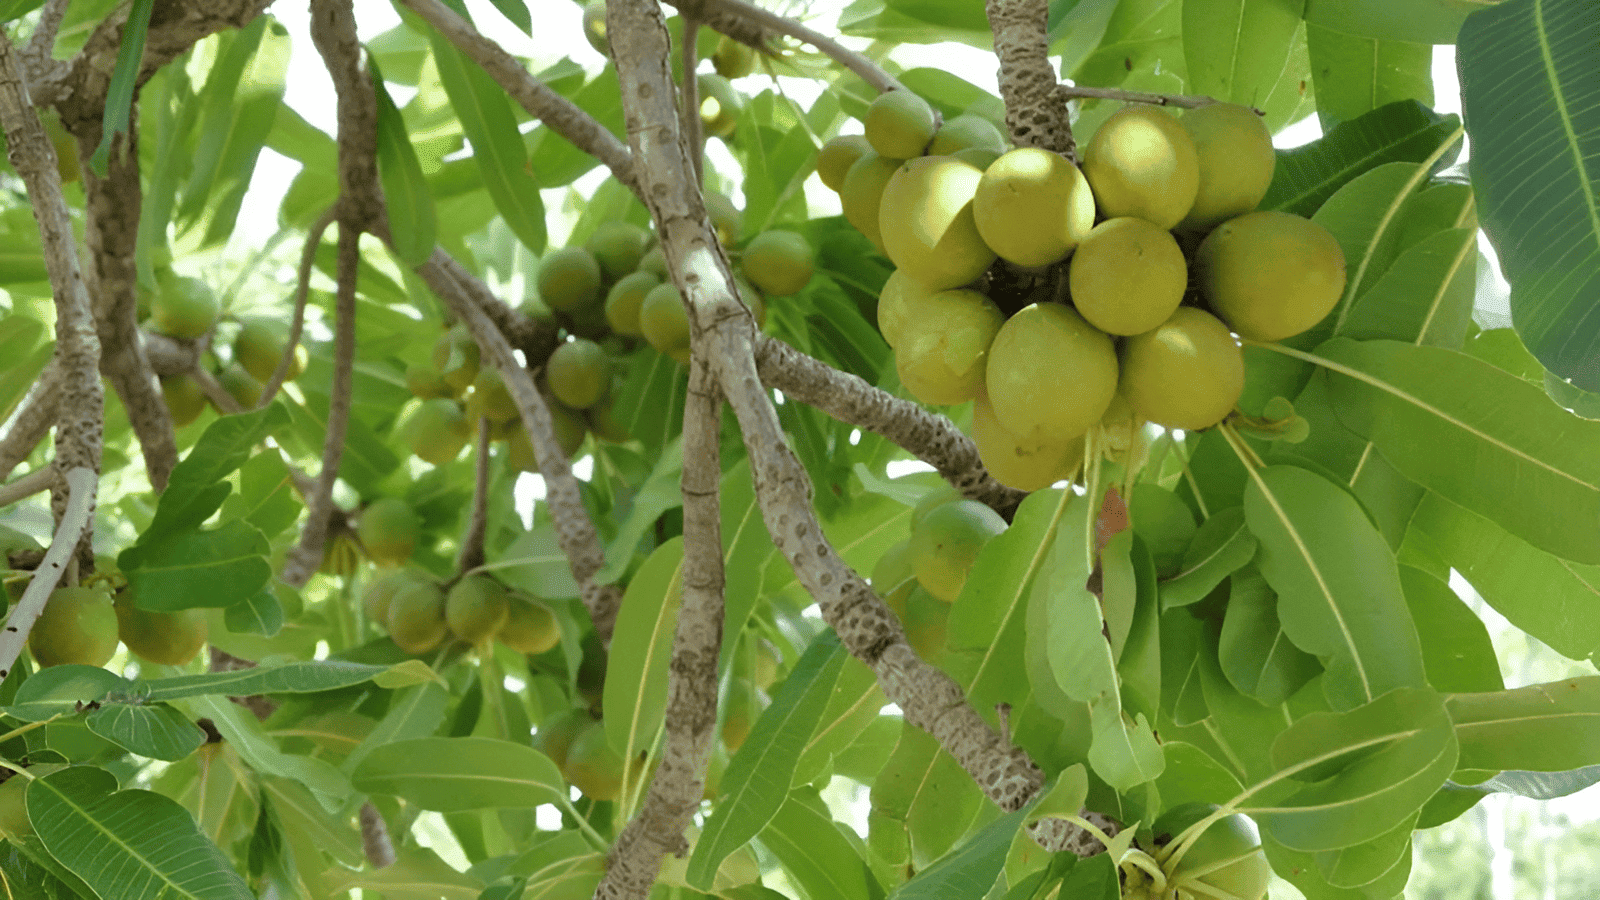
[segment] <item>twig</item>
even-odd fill
[[[1014,143],[1020,147],[1037,147],[1059,153],[1076,162],[1076,147],[1066,106],[1058,99],[1055,70],[1048,58],[1047,20],[1049,9],[1049,0],[986,0],[985,6],[994,38],[995,52],[1000,62],[999,87],[1007,109],[1006,122]]]
[[[8,477],[17,464],[28,457],[54,424],[62,380],[58,358],[52,358],[14,415],[10,428],[0,439],[0,478]]]
[[[68,498],[53,539],[22,596],[13,608],[0,635],[0,681],[6,678],[22,652],[34,623],[42,612],[48,598],[56,588],[80,538],[88,533],[88,528],[93,509],[98,477],[94,471],[84,467],[75,467],[65,473],[65,492]],[[0,35],[0,42],[9,40]]]
[[[480,308],[514,348],[522,351],[528,368],[536,368],[543,364],[561,343],[560,326],[551,319],[533,320],[512,307],[488,289],[486,285],[451,256],[446,255],[438,261],[455,279],[466,292],[470,300]]]
[[[209,343],[210,333],[198,340],[180,340],[152,331],[144,331],[142,336],[146,346],[146,353],[152,370],[155,375],[163,378],[187,373],[194,368]]]
[[[41,12],[34,31],[22,52],[24,71],[28,76],[30,83],[44,77],[54,68],[64,68],[64,64],[54,60],[53,53],[60,27],[70,4],[70,0],[47,0]]]
[[[52,488],[57,482],[59,474],[53,467],[45,466],[19,478],[0,486],[0,508],[3,508],[42,491]]]
[[[1200,95],[1173,95],[1109,88],[1099,88],[1076,85],[1059,85],[1056,90],[1057,95],[1063,103],[1075,99],[1098,99],[1122,101],[1183,108],[1196,108],[1218,102],[1212,97]]]
[[[358,817],[364,854],[369,864],[375,869],[385,868],[396,862],[396,855],[387,826],[382,816],[370,799],[360,807]]]
[[[731,16],[750,21],[777,34],[794,38],[813,47],[860,77],[880,93],[906,89],[902,83],[865,55],[849,49],[833,39],[799,22],[779,15],[745,0],[706,0],[700,5],[703,21],[715,30],[728,32],[718,20],[719,16]]]
[[[491,427],[487,418],[479,417],[474,452],[474,463],[475,469],[474,488],[467,528],[462,539],[456,565],[457,574],[463,574],[484,564],[490,465],[490,437]]]
[[[297,282],[292,315],[283,353],[275,369],[263,387],[258,407],[264,407],[272,401],[283,384],[293,363],[303,331],[305,311],[309,293],[309,282],[314,265],[316,252],[322,241],[324,233],[337,216],[337,205],[329,208],[313,225],[307,235],[297,274]]]
[[[209,370],[199,363],[198,358],[188,374],[196,380],[202,391],[224,416],[245,411],[242,405],[235,399]]]
[[[699,60],[698,41],[700,26],[699,18],[686,10],[682,15],[684,34],[680,49],[680,58],[682,69],[680,92],[682,100],[681,123],[686,143],[689,148],[697,184],[703,183],[704,136],[701,127],[699,86],[697,69]]]

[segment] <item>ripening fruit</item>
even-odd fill
[[[976,114],[965,113],[946,121],[939,127],[927,149],[927,156],[951,155],[964,150],[974,149],[991,151],[998,155],[1005,152],[1006,142],[999,129],[988,119]]]
[[[971,435],[985,468],[993,478],[1006,486],[1025,491],[1034,491],[1073,477],[1082,464],[1084,453],[1084,441],[1080,438],[1061,444],[1024,444],[1002,426],[995,417],[986,396],[980,396],[974,401]]]
[[[982,275],[997,256],[980,236],[974,217],[972,200],[984,173],[969,164],[950,157],[923,157],[906,161],[889,180],[881,197],[879,219],[884,250],[897,267],[935,291],[963,286]]]
[[[888,159],[904,160],[921,156],[934,136],[937,127],[936,116],[931,106],[919,96],[907,90],[894,90],[879,95],[869,106],[863,120],[865,136],[877,154]]]
[[[596,260],[606,281],[613,282],[625,275],[636,270],[642,257],[649,247],[653,236],[648,230],[632,223],[616,220],[608,220],[599,224],[595,231],[585,243],[585,247]]]
[[[1217,227],[1201,244],[1195,256],[1196,282],[1209,306],[1242,338],[1269,343],[1302,333],[1320,322],[1338,303],[1346,285],[1346,261],[1340,244],[1326,228],[1304,217],[1277,211],[1259,211],[1232,219]]]
[[[682,363],[688,363],[690,344],[690,325],[679,291],[671,282],[664,282],[646,295],[640,310],[640,327],[646,340],[658,351]]]
[[[742,213],[727,196],[715,191],[706,190],[703,194],[704,204],[710,221],[721,243],[726,246],[738,239],[742,232]],[[663,281],[667,281],[670,277],[665,270],[665,261],[663,256],[663,270],[660,274]]]
[[[455,396],[455,389],[445,381],[438,368],[430,364],[408,364],[405,376],[407,387],[416,398],[429,399]]]
[[[484,368],[479,373],[473,384],[472,392],[466,401],[464,413],[470,421],[481,417],[496,423],[509,422],[518,418],[520,413],[499,371],[492,368]]]
[[[733,655],[731,670],[735,678],[748,678],[752,684],[763,691],[769,691],[777,679],[780,663],[776,650],[770,641],[748,633],[744,640],[739,643]]]
[[[458,324],[443,332],[436,340],[432,349],[431,362],[446,383],[458,395],[466,390],[476,378],[480,368],[480,352],[476,343],[463,325]]]
[[[275,325],[258,319],[245,323],[235,340],[233,346],[234,358],[254,377],[264,383],[273,375],[283,355],[286,333]],[[291,381],[303,373],[308,358],[304,345],[297,345],[285,378]]]
[[[417,457],[434,465],[443,465],[456,459],[472,437],[472,426],[466,417],[461,405],[455,400],[440,398],[421,402],[401,427],[403,439]]]
[[[910,559],[919,584],[937,599],[950,604],[960,594],[979,553],[988,541],[1005,530],[1006,522],[995,512],[980,502],[963,499],[944,504],[934,509],[912,530],[909,545]]]
[[[1112,340],[1068,307],[1052,303],[1032,303],[1006,321],[990,348],[986,374],[986,390],[998,422],[1021,441],[1030,444],[1067,444],[1100,420],[1116,390],[1118,375],[1117,358]]]
[[[451,632],[460,640],[476,645],[494,636],[508,620],[510,606],[506,590],[500,583],[485,575],[470,575],[458,581],[447,594],[445,605],[445,618]]]
[[[557,443],[563,455],[569,458],[580,448],[587,433],[587,427],[581,415],[551,399],[547,399],[547,406],[551,416],[553,429]],[[519,427],[508,439],[507,463],[515,470],[535,473],[539,472],[536,456],[526,429]]]
[[[1232,814],[1215,821],[1195,839],[1169,876],[1168,886],[1179,896],[1223,896],[1247,900],[1263,900],[1267,895],[1272,870],[1261,847],[1260,838],[1253,822],[1242,814]],[[1153,828],[1157,840],[1173,841],[1187,828],[1214,813],[1219,808],[1212,804],[1193,803],[1179,806],[1160,815]],[[1205,884],[1204,893],[1189,890],[1191,884]]]
[[[217,297],[203,281],[191,277],[170,276],[162,279],[151,303],[150,328],[162,334],[179,339],[195,339],[204,335],[214,326],[220,311],[220,305]]]
[[[814,269],[814,251],[804,237],[792,231],[773,230],[758,234],[745,248],[741,262],[743,273],[748,280],[767,295],[781,297],[799,293],[811,279]]]
[[[584,35],[593,48],[604,56],[610,57],[611,52],[606,32],[606,7],[605,0],[591,0],[584,8],[582,19]]]
[[[103,667],[115,654],[119,639],[117,618],[111,596],[102,589],[81,587],[59,587],[52,593],[29,635],[28,646],[41,668],[63,664],[77,664]]]
[[[426,580],[425,576],[412,569],[400,568],[383,571],[366,583],[362,595],[362,606],[368,621],[384,626],[388,620],[390,606],[395,595],[402,589],[414,583]]]
[[[1083,172],[1062,156],[1039,148],[1021,148],[1001,155],[984,172],[973,200],[974,219],[985,243],[1001,257],[1020,266],[1046,266],[1063,258],[1089,234],[1095,218],[1095,201]]]
[[[1199,186],[1199,161],[1191,138],[1175,117],[1156,107],[1134,105],[1116,112],[1100,126],[1085,149],[1082,166],[1102,215],[1107,218],[1130,216],[1143,218],[1166,230],[1176,226],[1190,211]]]
[[[540,262],[537,278],[538,291],[545,304],[553,310],[571,312],[593,304],[600,299],[601,275],[600,266],[594,255],[585,247],[567,247],[549,252]]]
[[[1223,221],[1255,210],[1266,194],[1272,179],[1276,159],[1271,134],[1262,117],[1247,107],[1228,103],[1216,103],[1187,111],[1180,120],[1195,146],[1199,168],[1199,187],[1193,206],[1178,227],[1188,231],[1205,232]]]
[[[715,71],[720,75],[730,79],[746,77],[754,72],[756,51],[751,47],[723,34],[719,39],[711,58]]]
[[[904,602],[916,585],[915,575],[912,567],[908,541],[901,541],[883,552],[872,571],[870,581],[872,587],[898,615],[904,618]]]
[[[564,770],[574,738],[596,721],[587,711],[580,709],[569,709],[558,714],[540,725],[532,741],[532,746],[551,760],[560,769]]]
[[[218,382],[231,397],[245,410],[254,409],[259,403],[265,386],[236,363],[230,363],[217,373]]]
[[[698,76],[700,101],[700,119],[706,134],[726,139],[732,135],[736,128],[742,103],[739,93],[724,76],[712,74],[702,74]]]
[[[986,148],[966,148],[949,155],[953,157],[967,163],[982,171],[986,171],[1003,153]]]
[[[0,786],[0,837],[17,842],[36,833],[28,817],[25,796],[26,790],[32,779],[9,771],[8,776]],[[66,767],[62,764],[44,763],[28,766],[29,775],[38,778]]]
[[[114,610],[118,624],[118,636],[131,652],[148,661],[164,665],[181,666],[191,661],[207,641],[208,631],[204,610],[187,609],[169,613],[144,610],[134,606],[132,598],[123,593],[114,598]]]
[[[599,440],[619,444],[627,442],[633,438],[627,425],[617,411],[615,390],[610,390],[600,401],[584,411],[584,419],[590,432]]]
[[[438,585],[426,580],[420,580],[403,587],[395,594],[390,603],[387,630],[394,643],[407,654],[418,655],[432,651],[445,641],[449,631],[445,616],[445,595]]]
[[[568,781],[593,800],[602,801],[616,800],[620,793],[624,764],[622,757],[609,745],[603,724],[598,721],[591,721],[571,739],[562,770]]]
[[[896,368],[905,387],[921,402],[931,404],[957,404],[972,399],[982,390],[989,347],[1006,319],[995,303],[982,293],[969,290],[949,290],[914,299],[900,333],[895,355]]]
[[[1125,217],[1107,220],[1093,229],[1071,258],[1069,279],[1073,305],[1090,324],[1109,334],[1127,336],[1149,331],[1168,319],[1181,303],[1187,284],[1187,263],[1180,247],[1170,232],[1141,219]]]
[[[1193,307],[1179,307],[1169,320],[1154,330],[1129,338],[1122,347],[1120,391],[1141,418],[1171,428],[1198,430],[1214,425],[1232,411],[1242,392],[1244,383],[1243,353],[1225,324],[1209,313]]]
[[[925,661],[936,664],[944,654],[948,636],[948,625],[951,609],[950,603],[941,601],[920,585],[915,585],[904,600],[904,612],[897,611],[901,618],[908,645]]]
[[[946,482],[941,482],[924,493],[913,507],[910,516],[910,528],[915,530],[931,511],[947,503],[963,499],[963,495],[953,486]]]
[[[641,259],[638,268],[638,272],[645,272],[655,275],[658,281],[670,281],[670,272],[662,248],[657,246],[647,251]],[[711,207],[709,193],[706,199],[706,204],[709,214]],[[715,217],[711,219],[715,224]]]
[[[642,337],[639,319],[641,306],[646,295],[662,281],[654,272],[640,270],[624,276],[608,292],[605,303],[605,317],[613,332],[630,337]]]
[[[850,223],[880,249],[884,250],[880,216],[881,203],[886,187],[899,168],[902,161],[870,153],[861,156],[848,170],[839,192],[843,214]]]
[[[206,408],[207,398],[199,383],[186,372],[160,378],[162,393],[175,427],[180,428],[193,423]]]
[[[539,600],[514,593],[509,596],[508,618],[496,637],[500,642],[514,651],[525,654],[537,654],[550,650],[559,643],[561,636],[560,628],[554,613]]]
[[[824,185],[836,192],[841,192],[847,172],[864,155],[874,152],[864,135],[842,135],[829,140],[819,149],[816,162],[817,173]]]
[[[579,338],[559,345],[547,361],[546,376],[551,391],[559,401],[575,409],[585,409],[595,404],[605,395],[610,383],[610,362],[603,349],[595,341]]]
[[[398,566],[410,559],[421,533],[422,520],[405,500],[395,497],[382,497],[367,505],[361,512],[356,529],[358,537],[369,558],[382,566]]]
[[[891,348],[897,347],[901,339],[901,335],[914,310],[921,306],[933,292],[900,270],[896,270],[889,276],[881,290],[877,310],[877,320],[880,331]]]

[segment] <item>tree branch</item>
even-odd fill
[[[487,516],[490,458],[490,424],[487,418],[479,417],[474,448],[474,489],[467,527],[461,542],[456,564],[456,573],[460,575],[485,563],[485,542],[487,527]]]
[[[755,24],[774,33],[794,38],[813,47],[860,77],[879,93],[906,89],[904,85],[865,55],[849,49],[833,39],[799,22],[779,15],[745,0],[703,0],[694,5],[703,24],[716,30],[737,37],[736,30],[729,20],[741,20]],[[675,4],[686,11],[692,4],[682,2]],[[746,39],[753,46],[760,46]]]
[[[10,482],[0,485],[0,508],[3,508],[42,491],[50,489],[56,485],[59,474],[53,467],[45,466]]]
[[[282,356],[268,381],[264,384],[258,408],[269,404],[283,384],[293,363],[303,332],[305,310],[309,293],[309,282],[314,265],[316,252],[322,241],[325,231],[337,217],[339,207],[335,203],[313,225],[307,235],[298,269],[294,306]]]
[[[1048,58],[1047,20],[1049,0],[986,0],[985,5],[994,38],[995,51],[1000,63],[999,87],[1007,110],[1007,125],[1014,143],[1020,147],[1037,147],[1059,153],[1076,162],[1076,150],[1067,109],[1058,96],[1055,71]]]
[[[51,594],[56,588],[81,538],[89,533],[98,479],[94,471],[84,467],[75,467],[65,472],[64,491],[68,498],[53,539],[22,596],[12,609],[0,634],[0,682],[9,675],[21,653],[30,632]],[[9,39],[0,34],[0,43],[9,43]],[[0,57],[6,53],[6,49],[0,49]]]
[[[8,477],[13,469],[30,455],[54,424],[62,380],[59,359],[53,358],[37,379],[12,419],[11,427],[0,440],[0,478]]]

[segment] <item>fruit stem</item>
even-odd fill
[[[1208,827],[1234,813],[1229,806],[1222,806],[1204,818],[1196,822],[1181,832],[1168,844],[1156,852],[1155,857],[1166,871],[1173,871],[1181,861],[1183,857]]]
[[[1070,815],[1055,816],[1073,824],[1087,832],[1109,850],[1112,838],[1094,824],[1076,815]]]
[[[610,844],[593,826],[588,820],[573,804],[569,798],[562,796],[559,803],[571,816],[577,824],[580,830],[597,851],[604,853],[610,851]]]
[[[1122,865],[1131,865],[1143,871],[1151,878],[1152,886],[1152,893],[1156,896],[1163,896],[1168,888],[1167,876],[1159,863],[1146,852],[1137,848],[1131,848],[1118,863]]]
[[[1189,484],[1203,519],[1210,519],[1210,514],[1204,496],[1190,466],[1190,454],[1187,445],[1181,441],[1173,439],[1171,445],[1179,455],[1182,462],[1182,474]]]
[[[1173,95],[1108,88],[1099,88],[1076,85],[1061,85],[1058,90],[1064,102],[1074,99],[1102,99],[1183,108],[1197,108],[1218,102],[1212,97],[1200,95]],[[1254,110],[1260,115],[1261,110]]]

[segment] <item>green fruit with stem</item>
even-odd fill
[[[29,633],[28,646],[41,668],[64,664],[76,664],[100,667],[110,661],[118,646],[118,621],[111,595],[100,588],[79,587],[59,587],[50,595],[42,612]]]
[[[1209,306],[1243,339],[1265,342],[1278,341],[1301,333],[1315,326],[1337,306],[1346,286],[1346,262],[1340,242],[1322,225],[1300,216],[1278,211],[1258,211],[1219,224],[1201,244],[1195,256],[1196,283]]]
[[[841,193],[845,178],[850,168],[863,156],[874,151],[864,135],[841,135],[829,140],[819,149],[816,162],[816,167],[819,178],[827,188]]]
[[[880,214],[881,203],[885,190],[891,179],[900,168],[901,160],[881,156],[876,153],[863,154],[848,170],[839,192],[844,216],[851,224],[881,250],[885,248]]]
[[[636,270],[643,256],[653,242],[653,236],[649,230],[629,222],[617,220],[608,220],[599,224],[594,232],[585,243],[585,247],[597,261],[604,279],[609,284]]]
[[[732,136],[736,129],[743,102],[738,92],[724,76],[711,74],[702,74],[698,77],[700,101],[699,111],[702,127],[707,135],[726,139]]]
[[[409,504],[397,497],[382,497],[367,505],[362,511],[358,520],[356,533],[368,557],[381,566],[399,566],[409,560],[421,535],[422,521]]]
[[[1199,186],[1193,206],[1179,226],[1182,230],[1205,232],[1226,220],[1255,210],[1265,196],[1272,180],[1276,159],[1271,132],[1263,118],[1250,108],[1230,103],[1215,103],[1186,111],[1180,121],[1195,146],[1199,168]]]
[[[1159,326],[1171,316],[1181,302],[1187,286],[1188,266],[1180,247],[1169,231],[1138,218],[1115,218],[1101,223],[1088,234],[1071,258],[1069,282],[1074,307],[1092,325],[1109,334],[1126,336],[1141,334]]]
[[[644,299],[652,289],[661,284],[661,279],[653,272],[641,270],[624,276],[614,284],[608,293],[605,303],[605,317],[612,331],[618,334],[633,337],[641,337],[640,313]]]
[[[544,303],[552,309],[569,313],[594,304],[600,299],[602,276],[599,262],[589,250],[583,247],[567,247],[548,252],[540,262],[537,280],[538,291]]]
[[[1173,229],[1193,207],[1200,180],[1198,157],[1191,137],[1175,117],[1158,107],[1131,104],[1114,114],[1101,125],[1083,151],[1083,169],[1102,216],[1109,218],[1129,216],[1144,219],[1163,229]]]
[[[436,341],[432,350],[431,362],[456,395],[461,394],[474,382],[480,369],[480,352],[478,346],[464,326],[458,324],[445,331]]]
[[[758,234],[745,248],[741,261],[744,276],[756,287],[767,295],[781,297],[799,293],[811,280],[815,265],[814,250],[803,236],[791,231],[773,230]]]
[[[223,367],[217,374],[218,381],[226,393],[234,399],[245,412],[258,406],[264,391],[264,385],[235,362]]]
[[[456,459],[471,439],[474,427],[468,420],[460,403],[452,399],[440,398],[421,402],[401,426],[402,437],[417,457],[434,465],[444,465]]]
[[[1020,148],[1001,155],[985,168],[972,202],[975,224],[985,243],[999,256],[1015,264],[1028,267],[1047,266],[1067,256],[1089,233],[1094,224],[1095,206],[1090,187],[1082,172],[1063,156],[1040,148]]]
[[[753,47],[722,34],[712,54],[713,67],[718,74],[729,79],[735,79],[745,77],[753,73],[755,66],[756,51]]]
[[[194,278],[174,275],[161,279],[151,305],[150,325],[153,330],[170,337],[182,339],[196,339],[211,331],[220,313],[220,305],[216,296],[205,282]]]
[[[997,256],[983,239],[974,219],[973,199],[984,174],[979,169],[951,157],[924,157],[906,161],[888,181],[881,196],[879,218],[885,252],[898,269],[933,290],[947,290],[968,284],[983,274]]]
[[[419,655],[433,651],[443,643],[450,633],[445,616],[445,595],[438,585],[430,581],[422,580],[402,587],[391,600],[386,628],[394,643],[407,654]]]
[[[1244,364],[1242,352],[1226,325],[1209,313],[1193,307],[1179,307],[1166,322],[1151,331],[1128,338],[1122,348],[1120,390],[1140,418],[1171,428],[1197,430],[1213,426],[1232,411],[1244,388]]]
[[[509,617],[510,605],[506,589],[498,582],[486,575],[471,575],[463,578],[452,587],[446,596],[445,617],[450,630],[459,640],[476,645],[487,641],[498,633]]]
[[[604,350],[595,341],[579,338],[559,345],[547,361],[546,375],[549,386],[556,399],[574,409],[586,409],[594,405],[605,395],[610,384],[611,372],[610,362]]]
[[[426,576],[414,569],[396,568],[381,572],[367,582],[363,589],[361,600],[364,612],[368,621],[385,627],[388,620],[390,606],[395,595],[402,589],[415,583],[426,581]]]
[[[1082,464],[1085,446],[1081,438],[1062,443],[1030,443],[1022,441],[1003,427],[995,416],[986,396],[979,396],[974,402],[971,435],[985,469],[998,481],[1006,486],[1025,491],[1038,490],[1073,477]]]
[[[583,32],[588,43],[600,54],[609,58],[612,53],[606,33],[606,7],[605,0],[591,0],[584,7],[582,18]]]
[[[895,353],[896,368],[903,385],[921,402],[932,404],[958,404],[973,399],[983,388],[989,348],[1005,321],[1005,315],[986,295],[972,290],[948,290],[928,295],[913,303],[899,335]]]
[[[181,428],[194,422],[205,409],[208,399],[198,381],[185,372],[161,378],[161,390],[175,428]]]
[[[863,120],[865,136],[877,154],[886,158],[904,160],[921,156],[937,131],[937,118],[931,106],[919,96],[907,90],[893,90],[879,95],[869,106]]]
[[[897,348],[901,340],[901,335],[915,315],[915,311],[921,307],[934,292],[898,269],[891,273],[880,292],[877,310],[877,323],[881,333],[891,348]]]
[[[725,246],[730,245],[742,235],[743,214],[726,195],[716,191],[708,190],[703,192],[703,200],[710,221],[721,243]],[[671,276],[664,271],[661,276],[663,281],[669,281]],[[663,269],[666,263],[663,257]]]
[[[1020,441],[1030,444],[1065,445],[1083,434],[1102,417],[1117,389],[1118,367],[1113,341],[1068,307],[1053,303],[1035,303],[1023,308],[1004,323],[990,348],[985,380],[990,403],[1000,424]],[[1073,390],[1065,394],[1059,389],[1061,384],[1072,384]]]
[[[284,354],[287,330],[260,320],[252,320],[244,324],[233,343],[234,358],[253,376],[264,383],[272,377]],[[303,373],[308,357],[304,345],[297,345],[284,380],[293,380]]]
[[[567,780],[592,799],[599,801],[612,801],[619,797],[624,770],[624,760],[608,743],[603,723],[591,720],[571,741],[562,770]]]
[[[1006,152],[1006,138],[995,124],[985,117],[971,113],[964,113],[946,121],[939,127],[927,149],[928,155],[952,155],[960,151],[974,149],[991,151],[997,155]]]
[[[595,724],[595,719],[587,711],[575,708],[562,711],[540,725],[533,739],[533,747],[545,755],[561,769],[565,767],[573,740],[591,725]]]
[[[126,591],[115,597],[114,606],[120,640],[136,655],[151,662],[173,666],[184,666],[193,659],[208,640],[208,628],[204,611],[199,609],[189,609],[172,612],[155,612],[137,608]]]
[[[930,511],[912,531],[909,543],[909,555],[919,584],[935,597],[946,603],[952,603],[960,593],[981,549],[991,539],[1005,530],[1006,522],[990,508],[975,501],[963,499],[944,504]]]
[[[925,492],[913,507],[910,516],[910,529],[916,529],[929,513],[943,505],[963,499],[963,495],[953,486],[946,482],[940,482]]]
[[[682,363],[688,363],[691,333],[687,313],[678,290],[671,282],[664,282],[646,295],[640,310],[640,327],[647,341],[658,351]]]
[[[429,399],[454,397],[456,392],[452,386],[445,381],[439,369],[430,364],[409,364],[405,374],[406,386],[416,398]]]
[[[508,618],[496,636],[499,641],[514,651],[525,654],[536,654],[545,652],[553,648],[560,642],[561,632],[559,624],[553,611],[541,601],[530,596],[514,592],[509,595]]]

